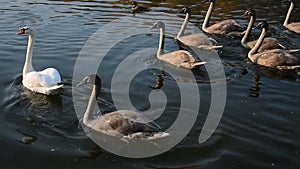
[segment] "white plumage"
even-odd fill
[[[28,27],[24,27],[16,34],[20,35],[25,34],[29,36],[26,58],[25,63],[23,69],[23,78],[22,83],[25,87],[34,92],[50,95],[56,94],[58,93],[60,88],[64,86],[60,84],[61,82],[61,77],[58,71],[54,68],[47,68],[41,71],[35,71],[32,65],[32,53],[35,40],[35,34],[34,30]]]

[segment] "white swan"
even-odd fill
[[[290,6],[286,16],[285,20],[283,24],[283,26],[294,32],[299,33],[300,33],[300,22],[288,23],[289,21],[289,19],[294,7],[295,0],[289,0],[290,2]]]
[[[101,87],[101,78],[97,75],[89,75],[82,80],[77,86],[81,86],[84,85],[89,84],[93,85],[93,89],[90,97],[86,111],[83,118],[83,124],[89,128],[95,131],[107,134],[113,136],[119,136],[130,139],[135,138],[149,139],[153,139],[162,138],[168,136],[169,134],[165,132],[161,132],[161,127],[154,122],[149,122],[150,120],[145,117],[141,114],[133,111],[127,110],[120,110],[108,113],[99,117],[94,117],[93,112],[94,112],[94,108],[96,104],[96,99],[99,95]]]
[[[25,34],[29,36],[28,40],[28,44],[26,58],[25,63],[23,69],[23,78],[22,83],[25,87],[34,92],[50,95],[56,94],[60,91],[58,90],[63,86],[61,83],[61,78],[59,73],[56,69],[52,68],[48,68],[44,70],[39,72],[35,71],[32,65],[32,56],[33,48],[35,40],[35,32],[32,28],[28,27],[24,27],[16,34],[19,35]]]
[[[257,27],[263,28],[260,36],[257,42],[253,48],[249,51],[248,56],[248,57],[252,62],[263,66],[276,68],[279,69],[296,69],[300,67],[299,63],[299,59],[291,54],[289,54],[298,50],[291,50],[277,49],[267,50],[261,53],[257,53],[258,50],[262,44],[264,38],[265,38],[268,28],[268,23],[266,22],[263,22],[259,23]]]
[[[169,63],[173,65],[178,67],[182,67],[190,69],[196,68],[194,67],[205,64],[207,62],[201,62],[197,61],[191,53],[185,50],[180,50],[168,53],[164,53],[164,49],[165,31],[165,25],[163,22],[159,21],[160,22],[155,23],[153,27],[150,29],[159,28],[160,30],[160,34],[159,47],[157,53],[157,58],[161,60]]]
[[[188,7],[184,7],[183,9],[179,11],[185,13],[186,15],[185,19],[182,25],[180,30],[177,35],[177,40],[186,45],[191,46],[197,47],[203,49],[210,50],[218,48],[222,48],[224,46],[217,45],[217,41],[211,38],[208,38],[204,33],[200,33],[188,35],[184,35],[185,30],[190,19],[191,15],[191,9]]]
[[[238,23],[234,20],[224,20],[215,24],[208,26],[209,24],[210,18],[214,8],[216,1],[217,0],[205,0],[205,2],[210,2],[210,5],[206,15],[202,26],[202,30],[207,33],[212,34],[217,34],[233,36],[242,36],[244,29],[243,31],[243,26]]]
[[[246,32],[243,37],[241,41],[241,44],[245,47],[251,49],[254,47],[257,42],[257,40],[252,41],[248,42],[247,41],[252,30],[254,23],[256,20],[256,14],[255,10],[251,9],[244,12],[243,16],[250,16],[250,19],[247,27]],[[288,49],[282,45],[278,40],[274,38],[266,37],[266,39],[265,37],[261,46],[258,51],[258,52],[262,52],[266,50],[275,49]]]

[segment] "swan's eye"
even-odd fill
[[[21,29],[19,33],[17,34],[25,34],[26,29],[25,31],[25,29]]]
[[[88,84],[90,84],[94,85],[95,83],[95,79],[94,78],[90,78],[86,80],[87,85]]]
[[[27,28],[22,28],[21,31],[23,33],[27,32],[25,31],[29,29]]]

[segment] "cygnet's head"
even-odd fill
[[[255,16],[256,14],[255,10],[251,9],[249,9],[245,11],[242,16]]]
[[[187,7],[186,7],[182,8],[182,9],[178,11],[178,13],[182,13],[186,14],[188,14],[186,13],[191,14],[191,8]]]
[[[163,22],[159,21],[155,23],[151,29],[156,29],[154,28],[158,29],[161,28],[165,28],[165,24]]]
[[[77,87],[89,84],[92,85],[102,86],[101,85],[101,79],[98,75],[94,74],[90,74],[92,75],[86,76],[78,85],[77,83]]]

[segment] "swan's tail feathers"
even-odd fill
[[[168,137],[169,135],[170,137],[170,134],[165,132],[139,132],[131,134],[130,134],[126,136],[125,137],[125,138],[130,140],[132,139],[136,139],[138,138],[142,140],[154,140]]]
[[[283,45],[279,43],[278,45],[283,49],[287,50],[288,48]]]
[[[221,45],[212,46],[208,45],[201,45],[199,46],[198,47],[198,48],[206,50],[210,50],[222,48],[224,47]]]
[[[57,89],[61,88],[65,85],[61,84],[59,85],[57,85]]]
[[[61,91],[60,89],[64,86],[62,85],[54,85],[56,86],[46,87],[40,87],[30,88],[26,87],[32,91],[39,93],[45,94],[48,95],[54,95],[59,94],[60,90]]]
[[[59,89],[60,89],[64,86],[62,85],[55,85],[57,86],[53,86],[49,88],[47,88],[48,93],[51,95],[53,95],[54,93],[54,95],[59,93]]]
[[[287,53],[294,53],[300,51],[300,49],[290,49],[285,51],[289,52]]]
[[[165,138],[169,136],[170,136],[170,134],[166,132],[156,132],[158,133],[154,133],[152,136],[148,137],[148,140],[153,140],[158,139]]]
[[[48,89],[50,90],[55,90],[59,89],[63,87],[63,85],[56,85],[58,86],[54,86],[50,88]]]
[[[62,82],[58,82],[57,85],[59,86],[60,85],[64,85],[64,83]]]
[[[294,65],[292,66],[277,66],[278,69],[283,70],[294,70],[298,69],[299,72],[300,70],[300,65]]]
[[[208,62],[196,62],[198,63],[193,63],[193,67],[198,66],[200,66],[206,64]]]
[[[215,45],[219,43],[214,39],[210,37],[208,39],[210,40],[213,45]]]

